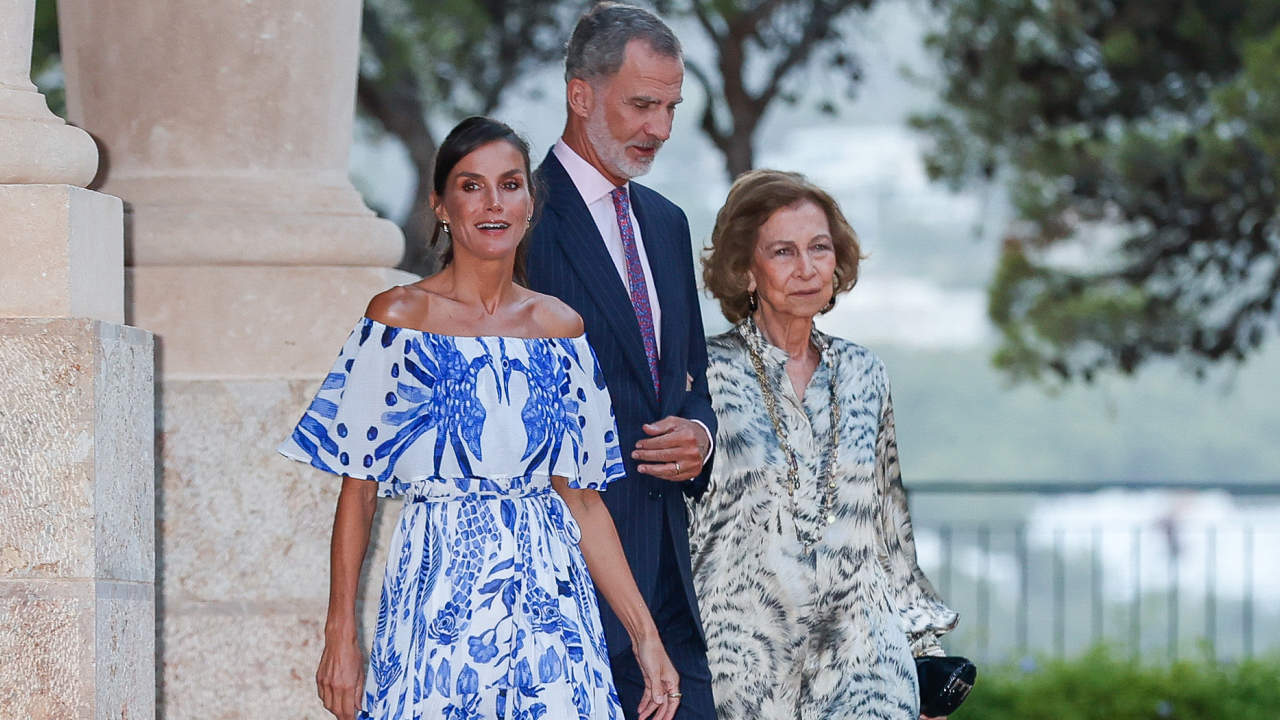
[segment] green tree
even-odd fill
[[[1003,335],[994,362],[1015,378],[1092,379],[1099,370],[1131,373],[1153,357],[1186,359],[1199,375],[1215,360],[1244,360],[1276,325],[1275,303],[1280,290],[1280,65],[1280,3],[1243,0],[1168,0],[1118,3],[1105,0],[940,0],[941,22],[928,41],[943,67],[942,110],[913,120],[934,142],[925,159],[931,175],[958,186],[974,179],[1006,184],[1019,220],[1007,235],[989,297],[989,315]]]
[[[700,113],[700,128],[724,157],[726,172],[732,178],[754,167],[754,139],[760,123],[774,101],[797,102],[803,95],[800,78],[806,68],[817,66],[835,71],[842,80],[844,93],[851,95],[861,79],[861,68],[850,48],[844,22],[856,10],[867,10],[876,0],[657,0],[656,7],[660,13],[693,19],[713,49],[713,57],[706,61],[686,55],[686,68],[707,97]],[[830,93],[833,88],[825,88],[817,98],[819,110],[833,114],[837,107]]]

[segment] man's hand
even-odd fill
[[[709,452],[711,440],[705,428],[699,423],[679,417],[669,416],[641,427],[650,437],[638,441],[631,457],[639,462],[638,468],[639,472],[672,481],[684,481],[698,476],[701,472],[704,460]]]

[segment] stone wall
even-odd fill
[[[143,331],[91,319],[0,319],[0,465],[0,658],[0,718],[143,718],[154,716],[154,642],[153,389],[152,338]]]
[[[346,175],[352,133],[361,0],[257,0],[245,3],[141,2],[134,0],[58,0],[69,117],[95,136],[109,160],[99,177],[102,189],[126,201],[126,320],[158,335],[157,606],[158,712],[170,720],[258,717],[326,718],[313,685],[327,600],[329,536],[339,481],[276,455],[273,449],[291,430],[371,295],[415,277],[392,269],[403,249],[399,228],[367,209]],[[365,608],[376,611],[382,556],[373,556],[366,574]],[[391,519],[380,521],[379,533],[390,532]]]
[[[161,405],[163,485],[160,506],[161,661],[163,668],[163,717],[170,718],[232,719],[248,717],[329,718],[316,696],[314,674],[321,654],[328,588],[328,547],[340,479],[278,455],[273,448],[291,429],[320,383],[316,380],[168,381],[164,386]],[[382,501],[373,536],[376,544],[366,561],[362,597],[367,640],[376,616],[386,544],[399,509],[399,501]]]

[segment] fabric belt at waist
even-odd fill
[[[524,489],[517,493],[483,492],[474,492],[451,495],[416,494],[409,496],[409,502],[434,503],[470,501],[480,500],[525,499],[547,496],[555,491],[550,487]]]

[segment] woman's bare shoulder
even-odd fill
[[[556,297],[531,291],[530,303],[532,304],[531,316],[536,334],[547,337],[579,337],[585,332],[584,322],[579,314],[565,302]]]
[[[431,293],[415,285],[404,285],[391,288],[373,297],[366,308],[365,316],[385,325],[411,328],[418,327],[429,312]]]

